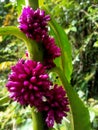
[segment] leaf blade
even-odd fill
[[[90,119],[89,112],[87,108],[79,97],[78,95],[68,82],[61,69],[57,68],[55,68],[51,70],[55,72],[59,75],[63,85],[64,85],[65,89],[67,93],[67,95],[69,99],[70,104],[73,118],[74,130],[91,130]]]
[[[22,14],[21,13],[22,7],[26,5],[26,0],[17,0],[17,5],[18,15]]]
[[[71,49],[72,51],[71,44],[69,42],[66,34],[62,28],[52,17],[51,15],[51,22],[50,20],[49,25],[52,31],[53,36],[54,35],[56,42],[56,43],[61,49],[61,61],[58,59],[59,61],[58,60],[56,65],[58,66],[58,62],[62,62],[61,63],[60,65],[59,63],[59,68],[61,64],[62,65],[62,68],[65,73],[67,80],[70,81],[73,67],[72,66],[72,54]],[[47,12],[45,13],[49,14],[48,10],[44,7],[41,7]]]

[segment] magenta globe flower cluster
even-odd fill
[[[36,10],[31,9],[33,8],[28,7],[24,7],[21,15],[19,19],[18,20],[20,24],[19,27],[26,35],[28,37],[32,39],[33,40],[40,41],[38,42],[42,41],[42,40],[47,34],[48,29],[47,28],[47,23],[50,19],[50,16],[49,15],[45,15],[45,11],[43,10],[38,9]]]
[[[43,63],[47,68],[48,69],[49,69],[55,66],[55,65],[53,61],[55,58],[60,56],[61,54],[60,48],[56,45],[55,40],[53,37],[49,36],[48,31],[48,27],[47,29],[48,23],[49,20],[50,22],[50,17],[49,15],[45,15],[45,11],[43,10],[39,10],[41,9],[34,10],[30,7],[24,7],[21,15],[19,18],[19,25],[20,23],[19,27],[21,31],[25,33],[27,37],[31,38],[31,39],[36,41],[39,44],[41,44],[44,51],[43,52],[43,61],[44,59]]]
[[[46,92],[44,96],[42,104],[38,104],[37,109],[38,107],[38,110],[45,113],[45,118],[46,116],[45,120],[47,124],[48,127],[53,127],[54,123],[55,120],[57,123],[61,123],[62,119],[62,118],[67,116],[67,112],[69,112],[69,108],[68,104],[69,106],[68,98],[66,97],[66,93],[62,87],[63,86],[58,86],[57,84],[55,85],[54,85],[52,89],[50,89],[47,91]]]
[[[45,73],[45,69],[43,65],[39,62],[31,61],[33,60],[28,60],[24,61],[22,58],[16,65],[11,68],[12,70],[11,74],[9,76],[8,80],[9,80],[6,86],[7,86],[7,87],[10,92],[10,97],[14,99],[14,100],[18,102],[22,105],[26,105],[35,106],[41,102],[43,94],[43,92],[48,90],[50,85],[52,84],[48,79],[48,74]]]
[[[53,127],[54,123],[54,122],[61,123],[62,120],[64,116],[67,116],[67,112],[69,111],[69,104],[68,99],[66,95],[66,93],[62,86],[58,86],[57,84],[53,84],[50,80],[48,75],[47,70],[55,66],[54,62],[53,61],[55,58],[60,56],[61,54],[60,48],[56,45],[55,40],[55,39],[48,34],[48,30],[47,26],[49,19],[50,21],[50,17],[49,15],[45,15],[45,11],[39,9],[35,10],[29,7],[24,7],[24,8],[21,15],[19,19],[19,23],[20,23],[19,27],[21,31],[25,33],[27,37],[32,39],[36,41],[38,45],[42,45],[43,49],[42,48],[43,54],[43,60],[42,64],[39,60],[39,62],[31,60],[22,60],[24,59],[19,60],[17,64],[11,67],[11,74],[9,74],[8,79],[8,83],[6,84],[7,90],[8,88],[10,98],[11,98],[15,101],[19,102],[21,105],[26,106],[30,105],[32,108],[33,106],[38,110],[36,111],[41,112],[44,114],[44,118],[46,123],[48,127]]]
[[[30,60],[26,60],[20,59],[17,64],[11,67],[11,74],[9,74],[8,81],[8,82],[6,85],[7,88],[10,93],[9,94],[10,98],[11,98],[15,101],[19,102],[21,105],[25,106],[29,105],[32,106],[30,107],[35,106],[39,112],[43,112],[45,116],[45,121],[48,127],[53,127],[55,120],[57,123],[61,123],[62,118],[65,116],[67,116],[67,112],[69,111],[68,102],[68,98],[66,97],[66,93],[62,87],[57,85],[53,85],[53,84],[49,79],[48,73],[47,75],[44,65],[39,62],[34,61]]]

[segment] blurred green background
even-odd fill
[[[92,124],[92,130],[97,130],[98,128],[98,0],[45,0],[45,5],[50,11],[52,15],[55,19],[63,28],[67,34],[70,42],[72,46],[73,68],[71,83],[74,89],[76,90],[80,97],[88,107],[89,108],[91,124]],[[25,54],[26,48],[24,43],[15,37],[10,35],[11,36],[0,36],[0,130],[31,130],[32,125],[31,116],[31,111],[29,107],[25,109],[15,102],[9,101],[5,98],[8,94],[5,85],[7,81],[7,77],[10,72],[10,66],[14,64],[17,60],[21,58],[26,57]],[[17,7],[16,3],[9,0],[0,0],[0,27],[12,25],[18,26],[17,19]],[[62,130],[64,130],[62,125]],[[66,130],[68,129],[67,127]]]

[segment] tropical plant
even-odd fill
[[[47,74],[48,74],[51,82],[53,82],[53,84],[57,84],[64,87],[68,97],[70,108],[69,116],[63,120],[62,124],[61,125],[57,123],[56,123],[53,128],[47,128],[53,126],[54,122],[53,124],[54,119],[47,118],[46,123],[49,122],[48,127],[46,126],[45,121],[45,119],[43,123],[44,116],[45,113],[41,113],[34,111],[36,109],[31,109],[32,105],[32,101],[31,103],[31,107],[27,106],[28,105],[30,101],[26,95],[24,99],[28,99],[27,104],[25,103],[27,102],[22,102],[22,99],[16,100],[21,104],[20,106],[16,103],[9,103],[9,99],[8,96],[1,98],[0,103],[2,106],[10,104],[11,109],[8,109],[8,113],[12,112],[13,110],[16,111],[21,109],[22,111],[23,117],[21,121],[21,115],[19,115],[20,119],[15,120],[15,116],[17,116],[15,112],[13,112],[13,120],[11,120],[11,116],[9,113],[9,117],[7,121],[9,120],[13,125],[13,129],[15,126],[17,129],[20,128],[22,129],[20,124],[22,123],[24,124],[27,119],[26,124],[28,124],[28,119],[33,122],[33,129],[36,130],[43,129],[41,130],[63,129],[78,130],[78,129],[82,130],[87,129],[85,130],[90,130],[90,119],[88,109],[78,96],[77,92],[71,87],[70,82],[72,71],[72,67],[71,46],[67,38],[66,34],[60,25],[56,22],[52,16],[52,14],[50,14],[51,15],[51,19],[48,24],[50,31],[49,30],[49,35],[51,35],[55,38],[56,44],[51,48],[51,52],[49,52],[48,53],[48,49],[52,46],[46,46],[47,51],[45,52],[45,50],[43,51],[43,46],[44,46],[47,45],[48,41],[52,41],[53,44],[54,42],[53,38],[49,37],[45,37],[47,41],[42,37],[44,39],[40,39],[40,37],[36,37],[32,36],[28,34],[26,26],[25,27],[21,25],[21,24],[25,23],[25,18],[27,17],[20,17],[20,28],[13,26],[1,27],[0,30],[0,35],[13,35],[25,42],[28,52],[29,57],[27,57],[31,60],[26,60],[27,61],[21,60],[12,67],[12,73],[17,73],[16,70],[18,71],[17,68],[21,71],[24,68],[26,72],[26,76],[29,72],[28,67],[25,68],[24,65],[35,64],[32,60],[38,61],[42,62],[40,65],[40,67],[43,62],[43,59],[46,58],[45,64],[47,62],[47,58],[51,58],[50,53],[54,57],[51,63],[49,59],[48,63],[47,73],[44,77],[40,76],[45,80],[47,80]],[[17,0],[18,11],[18,15],[20,15],[22,10],[22,5],[26,6],[27,4],[31,7],[36,10],[39,7],[44,10],[48,15],[49,13],[48,7],[44,5],[42,1],[38,3],[38,1],[35,1],[29,0],[29,3],[25,3],[27,2],[21,0]],[[7,87],[11,94],[11,92],[13,92],[13,88],[15,90],[13,87],[13,82],[11,86],[11,84],[10,80],[14,79],[10,77],[9,78],[7,86]],[[47,90],[51,91],[53,90],[55,91],[60,89],[61,87],[54,86],[56,87]],[[33,105],[37,107],[40,112],[39,107],[40,104],[36,104],[37,100],[36,98]],[[47,14],[45,18],[48,22],[49,19],[49,15],[48,16]],[[38,15],[40,11],[38,10],[33,13]],[[15,95],[16,97],[14,97],[13,93],[10,96],[15,99],[17,96]],[[45,96],[43,100],[46,102],[48,100]],[[58,57],[60,55],[59,48],[61,49],[61,55],[62,56]],[[46,36],[47,33],[45,28],[44,32]],[[49,53],[49,55],[44,56],[44,52],[47,54]],[[27,110],[27,115],[23,114],[25,113],[24,111]],[[32,82],[35,82],[35,79],[33,77]],[[27,108],[24,110],[21,105]],[[37,33],[42,32],[38,31],[40,32],[35,33],[36,36],[38,36]],[[25,12],[23,16],[27,16]],[[46,43],[42,46],[42,42]],[[39,67],[39,69],[35,71],[41,71]],[[4,129],[4,125],[3,123],[2,129]],[[12,126],[9,126],[9,128],[6,127],[7,130]],[[29,18],[26,24],[27,24],[30,19]],[[29,67],[33,70],[31,65]],[[27,8],[29,11],[32,9]],[[49,64],[52,64],[50,68]],[[25,85],[27,85],[27,82],[25,82]],[[59,51],[54,50],[55,48]],[[53,60],[55,57],[57,59]],[[14,87],[16,86],[17,89],[17,85],[16,84]],[[58,121],[60,123],[61,119],[60,117],[60,121]],[[29,87],[32,89],[32,86]],[[63,93],[60,94],[63,96]],[[67,123],[70,122],[70,125]],[[45,25],[48,23],[44,23]],[[38,26],[40,25],[36,25],[34,26]],[[39,46],[39,42],[41,42],[40,44]],[[53,66],[55,63],[55,67]],[[64,98],[66,101],[68,100]],[[60,111],[58,111],[57,116],[59,112]],[[84,117],[85,115],[85,119],[84,121]],[[25,118],[26,120],[22,120]],[[59,101],[59,97],[58,100],[56,101]],[[57,119],[55,119],[56,121],[57,122]],[[23,19],[24,21],[21,21]],[[61,91],[63,91],[62,88]],[[22,31],[19,30],[21,29]],[[26,33],[27,35],[24,34]],[[36,73],[38,72],[33,72]],[[36,86],[35,87],[37,90]],[[67,112],[67,107],[66,110]],[[27,125],[26,128],[27,130]]]

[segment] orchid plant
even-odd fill
[[[62,124],[63,119],[70,115],[68,119],[70,123],[70,130],[90,130],[89,114],[88,110],[77,94],[71,86],[70,82],[72,70],[71,46],[63,29],[56,22],[48,11],[48,9],[43,5],[44,1],[32,0],[17,0],[18,13],[19,13],[18,21],[19,25],[16,27],[13,26],[3,27],[0,28],[0,35],[7,35],[11,34],[21,39],[26,43],[27,51],[27,59],[20,59],[15,65],[11,67],[11,72],[8,77],[8,82],[6,83],[6,87],[9,92],[9,96],[12,100],[22,104],[20,105],[25,107],[30,106],[32,111],[32,121],[33,123],[32,130],[57,130],[57,125]],[[55,83],[53,79],[53,74],[55,74],[59,82]]]

